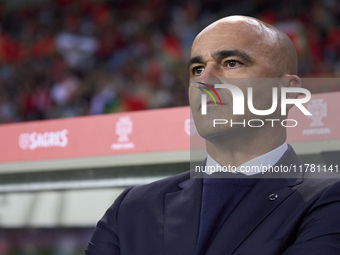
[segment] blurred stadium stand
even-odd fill
[[[309,1],[305,0],[277,1],[264,0],[258,1],[244,0],[232,4],[228,1],[181,1],[159,0],[140,1],[124,0],[105,1],[93,0],[44,0],[14,1],[8,0],[0,2],[0,123],[5,123],[78,116],[187,105],[187,62],[192,41],[198,32],[212,21],[230,14],[242,14],[257,17],[280,28],[290,36],[298,49],[300,72],[301,77],[340,77],[340,9],[338,1]],[[310,88],[313,92],[327,92],[340,89],[317,86]]]

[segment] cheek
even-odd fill
[[[189,85],[188,91],[189,103],[192,107],[193,106],[197,104],[197,97],[201,96],[200,95],[200,93],[199,89],[196,88],[196,86],[192,85],[190,87]]]
[[[195,79],[190,79],[188,90],[189,101],[194,99],[201,94],[201,91],[196,87],[199,87],[199,85]]]
[[[189,103],[193,97],[194,92],[193,87],[189,85],[188,91]]]
[[[271,108],[273,104],[273,96],[278,96],[277,93],[274,93],[276,95],[273,95],[273,89],[272,87],[265,86],[263,87],[253,88],[252,99],[254,108],[258,110],[267,110]],[[279,96],[276,101],[277,103],[279,99]]]
[[[262,58],[258,65],[256,69],[256,71],[258,78],[278,78],[279,76],[280,71],[278,70],[280,69],[278,65],[277,64],[277,60],[270,56],[266,57],[268,58]]]

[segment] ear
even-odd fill
[[[292,75],[286,74],[283,77],[283,86],[285,87],[289,87],[294,88],[292,87],[301,88],[302,83],[301,78],[296,75]],[[291,99],[295,99],[298,98],[299,94],[300,93],[287,93],[287,98]],[[286,107],[287,111],[294,105],[292,104],[288,104]]]

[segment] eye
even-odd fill
[[[240,65],[242,64],[238,61],[234,60],[229,60],[225,62],[224,65],[225,66],[229,68],[235,68],[239,66]]]
[[[201,75],[203,73],[204,69],[205,68],[201,66],[197,66],[197,67],[192,68],[192,74],[195,75]]]

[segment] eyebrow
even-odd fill
[[[212,55],[215,60],[220,59],[231,57],[238,57],[247,62],[251,64],[255,62],[254,61],[249,55],[244,52],[237,50],[223,50],[215,52]],[[189,67],[193,64],[198,63],[202,63],[204,62],[202,57],[200,56],[195,56],[190,59],[188,63],[188,67]]]
[[[203,63],[203,58],[200,56],[196,56],[191,58],[190,59],[188,63],[188,68],[193,64],[199,63]]]

